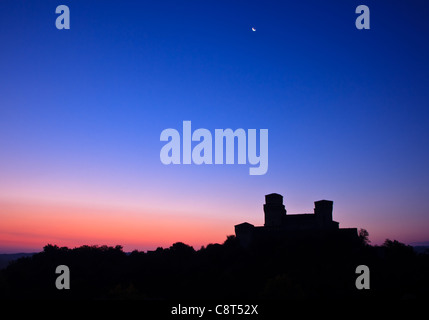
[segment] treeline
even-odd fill
[[[388,240],[381,246],[370,246],[365,237],[359,245],[353,244],[318,241],[276,242],[259,243],[248,248],[243,248],[234,236],[229,236],[223,244],[211,244],[198,250],[178,241],[170,247],[147,252],[133,251],[127,255],[121,246],[84,246],[72,249],[50,245],[45,246],[43,252],[14,261],[5,269],[0,272],[0,298],[51,299],[137,299],[152,300],[175,299],[272,299],[295,298],[300,299],[315,298],[388,299],[429,298],[429,254],[416,254],[412,248],[397,241]],[[54,284],[58,276],[55,272],[57,265],[67,265],[70,270],[70,290],[58,290]],[[370,290],[358,290],[355,285],[357,265],[367,265],[370,271]]]

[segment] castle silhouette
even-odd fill
[[[333,221],[332,213],[333,209],[333,201],[325,200],[315,201],[314,213],[309,213],[288,215],[283,202],[283,196],[277,193],[273,193],[265,196],[264,212],[265,216],[265,221],[264,226],[255,226],[246,222],[234,226],[236,237],[243,246],[247,246],[256,241],[265,239],[286,240],[297,240],[304,237],[313,239],[328,238],[337,241],[346,240],[354,242],[358,240],[357,228],[339,228],[339,222]]]

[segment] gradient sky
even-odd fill
[[[288,213],[312,212],[316,199],[334,200],[334,219],[343,227],[367,228],[373,244],[381,244],[387,237],[407,243],[429,240],[429,41],[429,1],[208,1],[109,1],[45,1],[1,0],[0,5],[0,252],[38,251],[48,243],[71,247],[87,244],[124,245],[125,250],[147,250],[181,241],[196,247],[225,240],[226,236],[234,233],[233,225],[245,221],[262,226],[264,194],[275,192],[283,195]],[[193,129],[242,128],[269,129],[269,167],[266,176],[249,176],[248,165],[163,165],[158,155],[164,143],[159,141],[161,131],[167,128],[181,129],[183,120],[191,120]],[[70,7],[71,30],[55,29],[55,8],[62,3]],[[371,30],[357,30],[355,7],[366,4],[371,10]]]

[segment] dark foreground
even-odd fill
[[[293,298],[298,299],[418,299],[429,298],[429,254],[416,254],[412,248],[396,241],[387,240],[383,246],[377,247],[362,243],[352,245],[347,243],[334,243],[327,241],[301,241],[293,243],[260,243],[250,248],[242,248],[231,235],[223,244],[213,244],[196,251],[191,247],[179,242],[166,249],[159,248],[155,251],[124,253],[121,246],[111,247],[84,246],[73,249],[47,245],[41,253],[14,261],[5,269],[0,271],[0,299],[122,299],[165,300],[237,299],[252,301],[256,300]],[[70,290],[58,290],[55,285],[58,275],[55,271],[58,265],[67,265],[70,271]],[[360,265],[367,265],[370,271],[370,289],[357,290],[355,283],[357,277],[356,268]]]

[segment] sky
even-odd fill
[[[197,248],[208,243],[221,243],[234,232],[234,225],[245,221],[262,226],[264,195],[275,192],[283,195],[287,213],[313,213],[314,201],[325,199],[334,201],[333,218],[343,227],[366,228],[373,244],[382,244],[387,237],[406,243],[429,241],[429,147],[429,20],[429,3],[425,1],[237,1],[209,0],[165,1],[1,0],[0,5],[0,253],[40,251],[48,243],[71,247],[83,245],[123,245],[125,250],[151,250],[181,241]],[[192,129],[269,129],[269,165],[266,175],[249,175],[249,164],[217,165],[165,165],[160,161],[161,131],[171,127],[181,132],[183,121],[192,121]],[[364,3],[370,10],[370,30],[357,30],[355,7]],[[70,29],[58,30],[55,25],[57,5],[67,5],[70,10]]]

